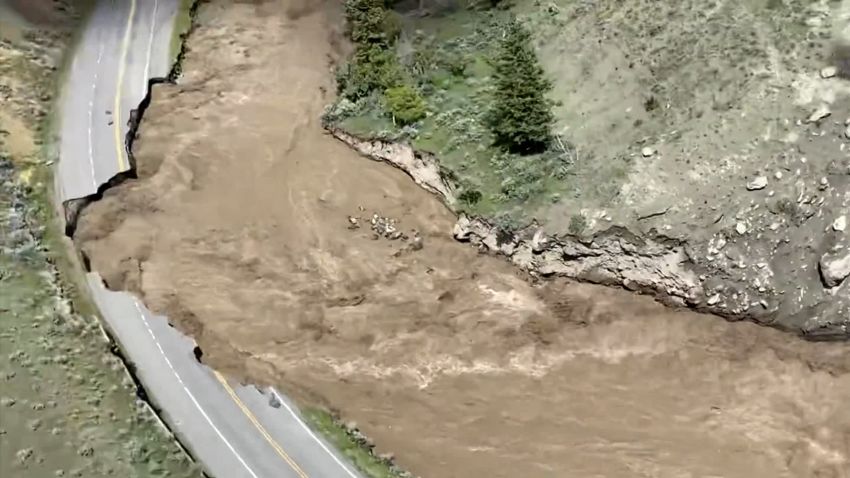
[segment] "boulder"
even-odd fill
[[[768,183],[768,178],[762,175],[756,177],[746,185],[747,189],[751,191],[764,189]]]
[[[825,286],[829,288],[833,288],[839,286],[850,274],[850,250],[844,247],[838,250],[827,253],[822,256],[819,262],[819,268],[822,280]]]

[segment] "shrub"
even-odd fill
[[[552,102],[545,97],[553,85],[546,79],[532,45],[530,32],[514,19],[507,26],[494,62],[495,89],[493,96],[493,105],[487,117],[487,122],[496,139],[496,144],[508,151],[523,154],[531,154],[541,152],[547,148],[551,140],[551,130],[554,120],[551,110]]]
[[[384,94],[385,106],[387,110],[392,116],[394,121],[403,126],[414,123],[422,119],[426,116],[427,108],[425,102],[419,92],[409,85],[402,85],[387,89]]]
[[[343,96],[355,101],[368,95],[375,91],[383,91],[398,85],[402,82],[402,72],[396,56],[394,52],[375,45],[358,46],[353,57],[346,67],[346,71],[338,77],[338,87]]]
[[[473,189],[463,189],[458,196],[459,200],[467,205],[472,206],[478,203],[482,198],[482,194],[480,191]]]
[[[467,69],[466,59],[461,55],[455,52],[449,52],[444,52],[441,58],[442,66],[454,76],[463,78],[467,76],[466,67]]]
[[[576,214],[571,216],[568,228],[571,233],[575,235],[579,235],[586,229],[587,225],[587,221],[584,215]]]
[[[401,22],[395,13],[387,9],[386,0],[346,0],[345,7],[350,37],[356,45],[355,53],[346,66],[337,72],[337,83],[338,93],[347,98],[356,101],[376,91],[382,91],[400,84],[402,80],[402,71],[395,52],[394,45],[401,31]]]

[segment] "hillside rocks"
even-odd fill
[[[747,183],[746,188],[751,191],[764,189],[768,185],[768,180],[766,176],[757,176],[751,181]]]
[[[508,232],[503,231],[481,219],[460,215],[454,227],[453,234],[456,239],[478,245],[481,249],[500,253],[529,274],[539,276],[558,275],[596,283],[622,286],[630,290],[654,294],[667,303],[701,308],[730,316],[729,302],[716,292],[707,294],[696,266],[684,242],[658,235],[638,236],[621,227],[613,227],[590,238],[570,236],[547,237],[542,228]],[[361,153],[377,160],[387,161],[408,173],[416,183],[439,195],[450,208],[455,203],[452,190],[439,174],[439,168],[434,159],[415,154],[410,147],[376,140],[364,141],[339,130],[332,130],[332,134]]]
[[[850,249],[845,245],[837,247],[831,251],[823,255],[819,263],[819,269],[825,287],[834,288],[840,285],[850,274]]]
[[[813,278],[816,284],[823,282],[822,291],[817,291],[805,275],[806,264],[799,265],[790,237],[784,228],[790,227],[785,219],[776,220],[764,212],[751,216],[741,214],[727,232],[676,239],[653,230],[636,232],[615,224],[586,238],[572,235],[548,235],[537,224],[520,231],[504,231],[482,219],[460,215],[452,231],[455,239],[477,245],[481,250],[499,253],[533,277],[562,276],[600,284],[620,286],[630,290],[653,295],[666,304],[689,307],[734,319],[750,319],[798,333],[813,339],[834,339],[850,337],[850,301],[844,299],[850,258],[845,245],[825,254],[818,265],[821,276]],[[424,188],[439,195],[447,206],[453,207],[455,200],[452,188],[442,176],[435,158],[414,152],[411,147],[378,140],[362,140],[340,130],[330,130],[334,136],[371,159],[385,161],[403,170]],[[780,213],[804,222],[816,214],[816,209],[803,207],[812,199],[805,195],[794,203],[778,201]],[[767,187],[767,176],[756,176],[746,187],[755,193]],[[806,255],[810,248],[796,247]]]
[[[507,234],[481,220],[460,215],[453,232],[456,239],[482,245],[507,256],[513,263],[531,274],[544,276],[559,275],[609,285],[620,285],[630,290],[659,294],[665,301],[680,305],[697,305],[703,300],[704,292],[697,275],[684,265],[690,261],[682,243],[662,237],[652,238],[638,237],[624,229],[615,227],[597,235],[591,239],[581,239],[569,236],[547,239],[543,243],[539,232],[529,239],[523,237],[523,233]]]

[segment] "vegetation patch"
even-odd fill
[[[177,60],[182,47],[185,35],[189,32],[192,24],[192,11],[198,1],[194,0],[180,0],[180,4],[175,17],[175,22],[170,45],[170,60],[173,62]]]
[[[404,471],[395,466],[392,455],[375,455],[371,441],[359,432],[354,424],[347,425],[342,423],[331,414],[323,410],[315,408],[308,408],[303,411],[303,415],[312,428],[329,440],[334,447],[342,453],[365,475],[369,478],[408,478],[412,476],[409,472]]]
[[[457,188],[460,212],[489,217],[508,227],[528,223],[536,211],[561,197],[576,153],[569,142],[553,133],[552,103],[548,98],[550,83],[539,64],[528,28],[495,1],[459,3],[453,10],[438,9],[425,16],[421,15],[422,2],[406,11],[403,3],[389,4],[381,0],[347,0],[349,34],[356,47],[354,54],[337,72],[339,100],[328,108],[324,119],[328,127],[339,128],[360,137],[406,142],[418,150],[438,156],[446,178]],[[425,2],[425,7],[439,7],[439,3]]]

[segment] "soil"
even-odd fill
[[[333,91],[331,65],[344,52],[338,1],[281,0],[249,3],[214,0],[201,5],[178,85],[156,85],[133,147],[138,179],[121,183],[82,211],[74,240],[110,288],[131,290],[198,341],[210,365],[256,383],[274,383],[306,403],[332,407],[374,439],[379,451],[392,451],[401,466],[422,477],[603,476],[847,477],[850,466],[850,415],[845,402],[850,389],[850,350],[846,344],[812,344],[758,326],[663,309],[648,299],[598,287],[562,282],[533,283],[505,262],[451,239],[455,217],[436,199],[399,170],[364,159],[322,131],[319,118]]]

